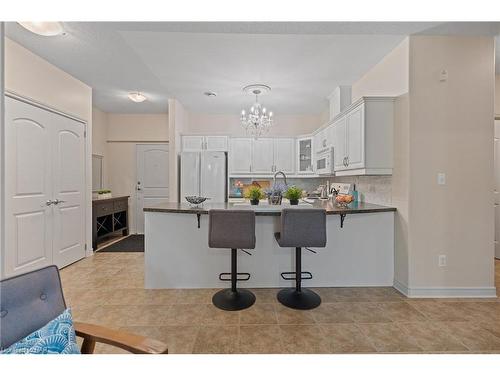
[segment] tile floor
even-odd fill
[[[442,352],[461,353],[477,352],[500,353],[500,298],[484,299],[407,299],[392,288],[317,288],[323,302],[319,308],[309,311],[297,311],[284,307],[276,302],[276,289],[256,289],[257,303],[249,309],[238,312],[221,311],[211,304],[212,289],[180,290],[143,290],[143,253],[97,253],[64,269],[61,274],[66,302],[73,310],[75,320],[93,323],[121,329],[161,340],[168,344],[170,353],[417,353],[438,353]],[[123,353],[124,351],[99,343],[96,347],[97,353]],[[496,261],[496,284],[500,287],[500,261]]]

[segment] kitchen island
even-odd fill
[[[230,251],[226,249],[213,249],[208,247],[208,210],[213,209],[247,209],[256,211],[256,249],[250,250],[251,256],[243,252],[238,252],[238,268],[240,272],[250,272],[251,280],[240,283],[240,287],[292,287],[292,281],[285,281],[280,276],[281,272],[294,270],[294,254],[292,248],[280,248],[274,238],[274,232],[279,231],[279,221],[282,209],[288,207],[296,209],[313,207],[325,209],[327,214],[327,244],[325,248],[313,249],[316,254],[303,249],[303,270],[313,273],[313,279],[304,281],[304,285],[313,287],[356,286],[392,286],[394,270],[394,214],[395,208],[366,203],[352,203],[346,208],[340,208],[330,201],[318,201],[311,204],[303,203],[298,206],[265,204],[254,206],[244,203],[205,203],[200,207],[192,207],[186,203],[167,203],[144,209],[145,213],[145,287],[149,289],[166,288],[227,288],[227,283],[219,280],[218,274],[230,270]]]

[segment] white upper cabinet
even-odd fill
[[[347,169],[345,162],[346,156],[346,118],[345,116],[335,121],[333,128],[335,136],[334,137],[334,168],[335,172]]]
[[[394,98],[388,97],[364,97],[349,107],[334,123],[334,158],[335,172],[336,176],[357,175],[392,175],[393,161],[393,133],[394,111]]]
[[[186,135],[182,137],[182,151],[200,151],[204,150],[213,151],[228,151],[228,136],[204,136]]]
[[[233,175],[241,174],[264,175],[271,175],[280,170],[286,173],[291,174],[295,173],[295,138],[260,138],[256,139],[250,138],[230,138],[229,162],[230,168],[229,173]]]
[[[228,149],[228,137],[226,136],[206,136],[205,139],[205,149],[209,151],[227,151]]]
[[[295,138],[274,138],[274,172],[281,171],[285,172],[290,174],[295,172]]]
[[[182,151],[199,151],[203,150],[204,142],[204,136],[182,136]]]
[[[305,137],[303,138],[297,138],[297,173],[302,174],[314,174],[313,161],[313,148],[314,150],[313,141],[313,137]]]
[[[252,172],[257,174],[262,173],[272,173],[274,169],[274,142],[273,138],[259,138],[257,139],[253,139],[253,147],[252,168]]]
[[[230,142],[229,153],[229,170],[230,174],[237,174],[239,173],[248,174],[252,172],[252,154],[253,138],[231,138]]]

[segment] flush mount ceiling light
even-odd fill
[[[216,97],[217,95],[218,94],[212,91],[206,91],[208,92],[204,92],[204,95],[208,97]]]
[[[248,134],[253,136],[256,138],[268,132],[273,124],[273,111],[268,112],[266,108],[261,105],[258,101],[258,96],[269,93],[271,90],[270,86],[259,84],[252,84],[254,85],[249,85],[243,88],[244,92],[255,96],[255,103],[250,109],[248,113],[244,110],[242,110],[240,120],[242,125]]]
[[[31,32],[32,32],[38,35],[45,36],[51,36],[64,35],[65,33],[62,24],[59,22],[18,22],[19,26],[20,25]]]
[[[143,101],[147,100],[147,98],[146,96],[139,92],[132,92],[128,94],[128,98],[133,101],[137,103],[145,102]]]

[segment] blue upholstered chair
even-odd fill
[[[0,348],[4,349],[17,342],[45,325],[58,316],[66,309],[66,305],[61,286],[59,272],[56,266],[49,266],[44,268],[0,281]],[[161,342],[136,335],[91,324],[74,322],[76,334],[84,339],[81,350],[82,354],[90,354],[94,352],[95,342],[99,342],[119,347],[132,353],[141,354],[167,353],[167,346]]]

